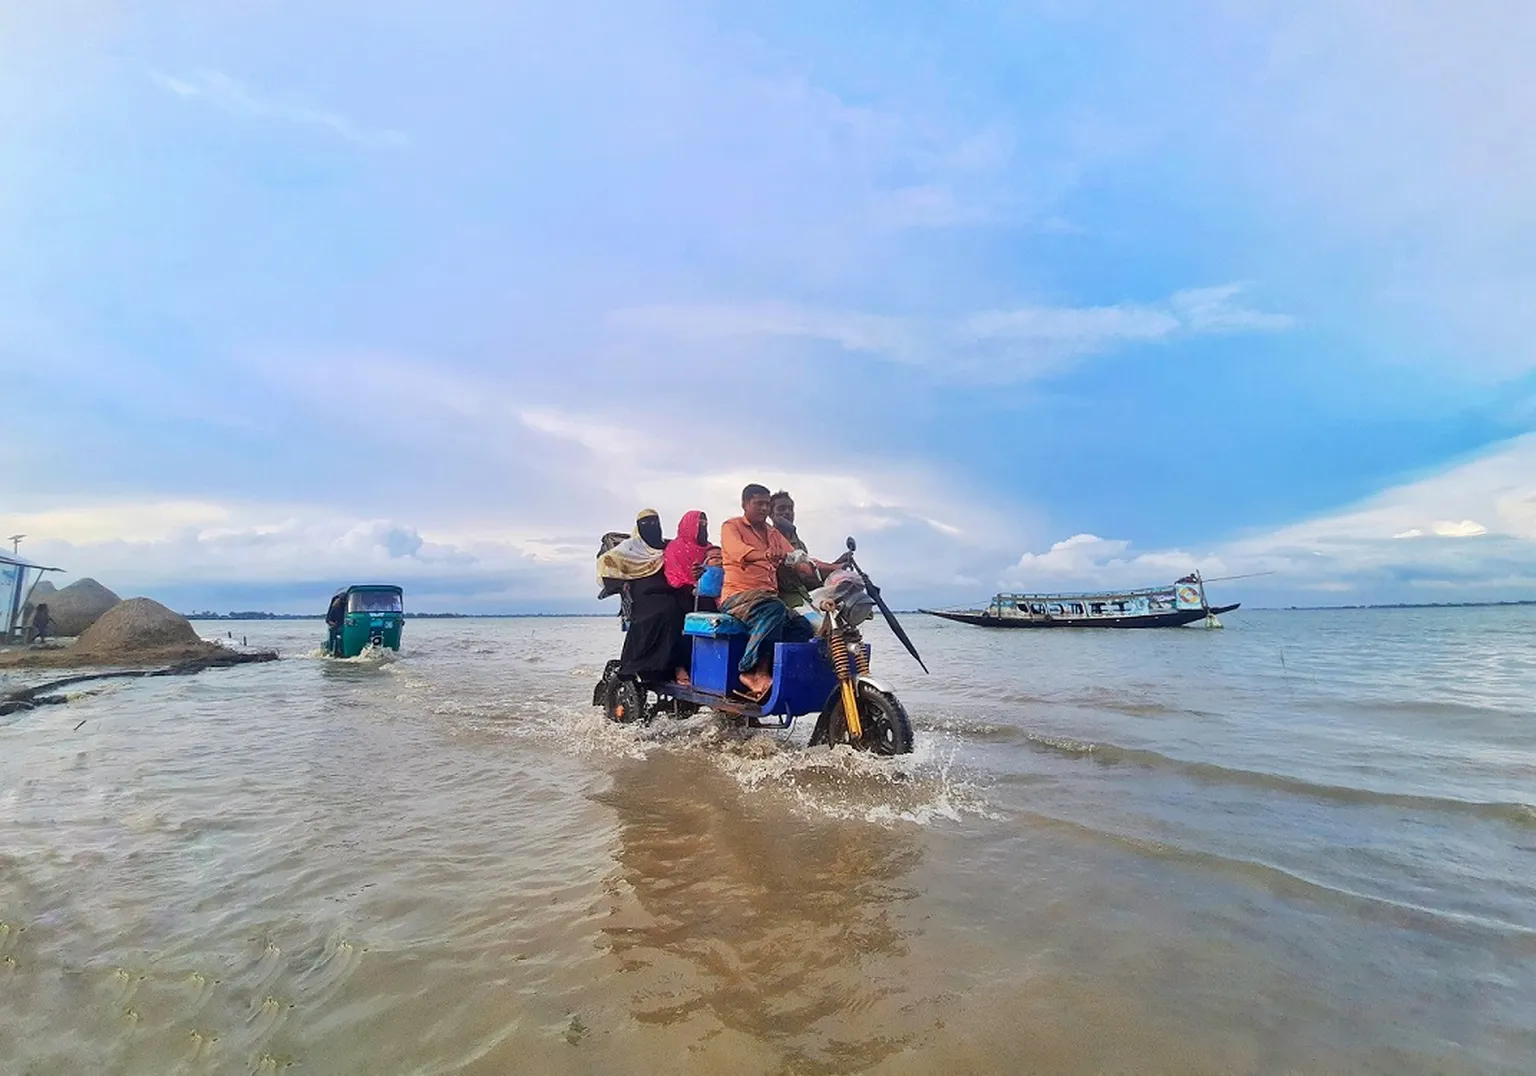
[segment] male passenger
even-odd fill
[[[793,547],[803,552],[808,552],[806,544],[799,538],[795,523],[795,502],[789,493],[782,490],[771,495],[770,503],[771,524],[787,538]]]
[[[745,690],[756,699],[765,698],[772,686],[771,663],[774,642],[805,642],[815,635],[807,620],[791,612],[779,595],[778,571],[797,550],[781,532],[769,524],[771,497],[768,488],[751,483],[742,492],[742,516],[725,521],[721,530],[724,576],[720,610],[744,622],[749,632],[748,644],[737,670]],[[825,571],[835,567],[808,559],[795,568],[802,578],[814,579],[817,569]]]
[[[770,503],[770,521],[775,530],[782,534],[795,549],[808,555],[807,545],[798,535],[795,523],[795,504],[789,492],[782,490],[771,495]],[[796,568],[785,565],[779,568],[777,574],[778,595],[789,609],[794,610],[809,603],[809,588],[805,579]]]

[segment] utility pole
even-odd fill
[[[19,542],[27,536],[24,534],[15,534],[8,538],[13,544],[13,555],[17,554],[19,549]]]

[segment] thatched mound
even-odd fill
[[[16,667],[102,667],[193,664],[209,667],[276,658],[271,652],[235,651],[200,639],[187,618],[148,598],[135,598],[115,604],[79,637],[73,646],[64,649],[23,651],[0,657],[0,665]]]
[[[134,598],[117,604],[108,610],[77,639],[73,649],[82,654],[118,655],[168,647],[205,645],[187,619],[149,598]]]
[[[28,599],[29,608],[24,623],[31,625],[31,610],[41,603],[48,604],[53,634],[60,637],[79,636],[107,611],[119,604],[120,600],[116,594],[93,579],[84,578],[64,588],[56,590],[51,583],[39,582],[33,589]]]

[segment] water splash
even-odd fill
[[[584,757],[639,760],[660,752],[684,753],[707,761],[749,793],[779,798],[786,807],[811,815],[892,825],[900,823],[927,825],[942,821],[959,822],[968,816],[994,818],[979,782],[958,764],[959,741],[951,735],[918,727],[914,752],[906,756],[883,757],[846,746],[809,748],[801,739],[809,732],[749,729],[706,710],[684,719],[659,718],[648,726],[611,723],[595,708],[574,709],[568,705],[531,703],[519,708],[532,720],[513,726],[521,734],[528,734]]]

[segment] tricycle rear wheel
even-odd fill
[[[894,695],[864,682],[857,685],[857,698],[862,736],[856,741],[850,739],[843,711],[841,692],[835,693],[812,734],[810,745],[846,743],[855,748],[886,756],[910,753],[913,749],[914,739],[910,720],[902,704]]]
[[[643,686],[633,679],[623,678],[614,681],[608,693],[606,711],[608,719],[617,723],[646,723],[646,692]]]
[[[606,662],[602,677],[594,687],[593,698],[593,705],[608,708],[612,691],[619,678],[618,670],[622,663],[616,659]]]

